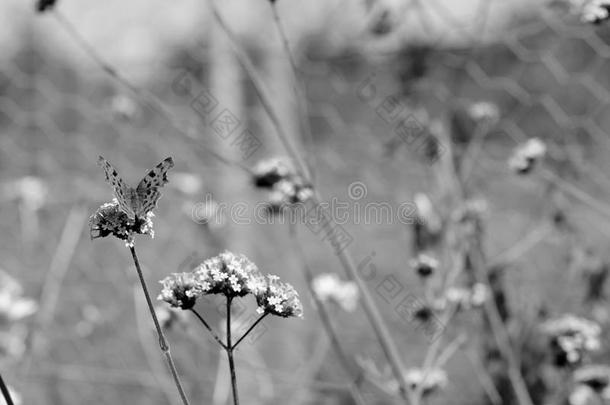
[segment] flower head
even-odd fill
[[[36,10],[41,13],[51,9],[55,6],[56,0],[38,0],[37,4],[36,5]]]
[[[578,384],[582,384],[588,386],[597,392],[607,391],[610,395],[610,367],[606,365],[589,365],[577,369],[574,373],[574,381]]]
[[[412,389],[416,389],[422,384],[422,394],[427,395],[431,394],[446,387],[448,380],[446,372],[441,369],[435,368],[426,372],[421,369],[411,369],[407,370],[404,376],[407,383]]]
[[[353,312],[356,308],[358,304],[359,292],[357,285],[353,282],[349,281],[342,281],[335,273],[327,273],[316,276],[312,282],[312,287],[320,301],[330,301],[336,303],[344,310],[348,312]]]
[[[600,341],[601,327],[595,322],[568,314],[556,319],[547,321],[542,326],[542,331],[550,337],[551,349],[553,353],[555,365],[560,366],[572,365],[580,363],[587,352],[598,350],[601,345]]]
[[[279,277],[274,275],[267,275],[261,284],[257,285],[254,293],[259,306],[257,312],[261,314],[266,313],[282,317],[302,317],[302,305],[298,297],[298,293],[292,285],[279,281]]]
[[[468,309],[481,307],[490,296],[491,293],[486,285],[481,283],[476,283],[470,288],[452,287],[448,288],[445,294],[446,300],[451,303],[462,309]]]
[[[480,123],[485,123],[492,124],[496,123],[499,119],[500,113],[498,108],[494,103],[482,101],[474,103],[468,107],[468,114],[475,122]]]
[[[38,304],[32,299],[27,298],[23,296],[23,288],[13,277],[3,270],[0,270],[0,325],[6,325],[23,319],[35,313],[38,309]]]
[[[411,260],[411,266],[418,275],[423,278],[426,278],[432,275],[437,269],[439,265],[439,261],[431,256],[424,253],[420,253],[416,258]]]
[[[296,174],[292,166],[282,158],[272,158],[270,159],[260,160],[253,170],[253,181],[256,187],[263,188],[272,189],[276,183],[282,180],[293,176]]]
[[[509,160],[509,167],[515,172],[522,175],[530,173],[539,161],[543,158],[546,153],[547,148],[544,142],[537,138],[531,138],[526,142],[518,146],[513,153]]]
[[[120,239],[126,241],[127,246],[133,246],[133,238],[134,234],[147,234],[154,238],[154,233],[152,219],[154,215],[152,211],[148,212],[145,217],[132,219],[121,209],[117,200],[114,198],[112,202],[103,204],[89,219],[89,223],[91,239],[95,239],[112,235]]]
[[[244,255],[237,255],[228,251],[224,251],[219,255],[204,261],[194,270],[195,277],[203,294],[223,294],[229,297],[242,297],[261,287],[262,282],[262,277],[256,265],[252,262]]]
[[[579,16],[582,22],[593,24],[599,24],[604,21],[610,19],[610,0],[570,0],[570,10],[572,14]]]
[[[201,285],[194,273],[184,272],[186,273],[174,273],[159,282],[163,285],[162,293],[158,296],[158,300],[162,300],[168,303],[173,307],[180,308],[184,310],[193,308],[196,302],[197,298],[201,295],[202,291]]]
[[[258,188],[270,189],[268,213],[279,213],[282,209],[291,205],[304,202],[313,197],[313,190],[311,185],[307,183],[303,177],[297,173],[293,167],[283,159],[277,158],[260,161],[254,169],[253,182]]]

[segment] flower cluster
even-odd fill
[[[610,0],[570,0],[569,4],[571,13],[580,17],[582,22],[594,24],[599,24],[609,19],[610,19]]]
[[[470,105],[467,110],[468,114],[472,120],[478,123],[485,123],[491,125],[495,124],[499,120],[500,114],[498,107],[494,104],[490,102],[480,101]]]
[[[313,190],[310,184],[306,183],[302,176],[296,173],[293,167],[280,158],[277,158],[260,161],[254,169],[253,181],[256,187],[262,188],[270,190],[269,201],[269,212],[273,213],[277,213],[287,206],[298,203],[302,203],[313,197]]]
[[[260,314],[268,313],[282,317],[297,317],[302,318],[302,307],[297,292],[292,285],[279,281],[279,277],[274,275],[267,275],[263,283],[256,288],[255,294],[258,306],[257,311]]]
[[[489,287],[481,283],[476,283],[470,288],[452,287],[448,288],[445,294],[445,299],[459,308],[464,309],[479,308],[490,298],[491,294]]]
[[[595,322],[568,314],[559,318],[545,322],[542,326],[542,331],[549,336],[555,365],[561,367],[580,363],[586,353],[599,349],[601,345],[600,341],[601,327]]]
[[[547,149],[546,144],[538,138],[531,138],[526,142],[518,146],[514,151],[508,162],[510,169],[518,174],[523,175],[530,173],[541,159],[545,156]]]
[[[295,289],[289,284],[280,282],[279,277],[270,275],[265,276],[261,274],[256,265],[243,255],[237,255],[227,250],[218,255],[204,261],[191,272],[172,274],[159,282],[164,286],[158,299],[166,302],[173,307],[185,310],[193,308],[198,298],[204,295],[221,294],[229,298],[242,297],[250,294],[254,295],[259,306],[258,312],[271,314],[283,317],[302,317],[302,307]]]
[[[428,255],[424,253],[420,253],[415,259],[412,259],[410,263],[417,275],[423,278],[426,278],[432,275],[437,269],[439,265],[439,261],[435,258]]]
[[[39,0],[36,4],[36,10],[40,13],[42,13],[52,9],[55,5],[56,4],[56,0]]]
[[[261,275],[256,265],[243,255],[236,255],[226,250],[219,255],[206,260],[199,265],[194,271],[196,279],[202,294],[223,294],[229,297],[244,296],[252,292],[261,284]]]
[[[201,294],[202,286],[195,274],[191,272],[185,272],[181,273],[174,273],[159,282],[164,286],[157,299],[162,300],[168,303],[173,307],[180,308],[184,310],[193,308],[196,302],[197,297]]]
[[[436,391],[442,390],[447,386],[448,382],[447,374],[443,369],[435,368],[427,371],[427,372],[420,369],[410,369],[405,372],[404,377],[407,383],[411,388],[413,390],[417,389],[422,384],[422,395],[426,396]]]
[[[145,217],[132,219],[121,209],[117,200],[113,199],[111,203],[106,203],[99,207],[97,211],[90,217],[89,222],[90,233],[91,239],[105,237],[111,235],[126,241],[127,246],[133,246],[134,238],[134,234],[147,234],[154,238],[154,233],[152,219],[154,215],[152,211],[148,212]]]
[[[13,322],[19,321],[35,313],[38,309],[38,304],[34,300],[23,297],[23,288],[16,280],[3,270],[0,270],[0,325],[4,326]]]
[[[570,395],[569,400],[570,405],[584,405],[594,403],[604,403],[610,399],[610,367],[603,365],[590,365],[580,368],[575,371],[573,376],[576,386]]]
[[[359,292],[357,285],[353,282],[349,281],[342,281],[335,273],[327,273],[317,276],[312,282],[312,288],[317,296],[322,301],[329,301],[335,303],[344,310],[348,312],[353,312],[356,308],[358,304]]]

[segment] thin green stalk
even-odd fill
[[[270,102],[271,98],[268,91],[256,70],[248,54],[242,48],[236,35],[229,27],[220,13],[214,0],[208,0],[211,11],[216,21],[228,37],[230,44],[240,63],[249,76],[253,84],[253,88],[259,99],[265,111],[276,129],[275,133],[292,160],[297,164],[300,172],[308,179],[310,178],[309,172],[300,155],[295,147],[292,143],[278,115],[275,111]]]
[[[384,354],[391,368],[394,377],[398,382],[400,396],[409,403],[414,403],[414,397],[412,391],[408,386],[405,380],[404,373],[406,369],[402,361],[402,357],[397,347],[392,339],[387,326],[380,312],[364,281],[359,274],[351,256],[346,247],[341,249],[336,249],[336,254],[341,264],[344,268],[350,279],[356,282],[360,292],[365,313],[371,325]],[[340,246],[336,233],[330,232],[329,239],[331,246]],[[312,199],[315,206],[319,206],[319,196],[316,194]]]
[[[5,401],[7,405],[14,405],[14,403],[10,394],[10,392],[2,377],[1,373],[0,376],[0,391],[1,391]]]
[[[228,348],[225,344],[220,338],[211,328],[209,325],[201,315],[193,308],[189,309],[199,320],[210,333],[212,336],[221,347],[226,350]]]
[[[237,341],[231,348],[232,350],[236,349],[240,342],[245,339],[250,332],[269,314],[266,312],[258,318],[249,328]]]
[[[226,324],[227,334],[226,347],[226,351],[228,358],[229,365],[231,378],[232,391],[233,395],[234,405],[239,405],[239,402],[237,386],[236,373],[233,355],[233,349],[231,337],[231,306],[232,298],[227,296],[226,307],[227,315]]]
[[[276,1],[269,1],[273,13],[274,21],[283,45],[284,51],[290,63],[293,73],[293,89],[299,113],[299,119],[302,131],[312,149],[314,143],[309,120],[309,113],[306,95],[304,89],[304,80],[298,67],[292,52],[285,30],[278,13]],[[309,153],[307,160],[312,179],[310,180],[315,180],[315,153]]]
[[[151,297],[150,296],[146,282],[144,278],[134,246],[132,245],[130,249],[132,256],[147,304],[157,332],[159,340],[159,345],[167,363],[183,404],[184,405],[189,405],[188,399],[180,381],[170,350],[170,347],[165,337],[156,315]]]
[[[504,323],[501,318],[495,299],[493,297],[484,301],[484,310],[497,345],[505,360],[508,366],[508,376],[518,401],[522,405],[533,405],[527,386],[522,376],[519,363],[512,348],[509,334]],[[483,259],[482,253],[477,249],[473,249],[472,254],[473,263],[475,268],[474,272],[478,282],[481,282],[488,286],[490,285],[489,279]]]

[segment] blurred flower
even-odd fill
[[[421,384],[423,384],[422,392],[423,396],[431,394],[436,391],[444,389],[448,383],[447,373],[442,369],[434,368],[436,369],[431,369],[425,372],[421,369],[410,369],[406,371],[404,377],[408,385],[414,390]]]
[[[184,172],[179,172],[173,174],[172,186],[187,195],[195,195],[201,191],[203,184],[201,178],[193,174]]]
[[[38,0],[36,4],[36,10],[41,13],[42,13],[53,8],[56,4],[56,0]]]
[[[610,0],[569,0],[570,12],[575,15],[579,16],[582,22],[594,24],[598,24],[609,19],[610,17]]]
[[[163,289],[157,299],[164,301],[171,305],[171,306],[185,310],[193,308],[196,302],[197,297],[201,295],[202,286],[194,273],[187,272],[183,273],[174,273],[159,282],[163,285]]]
[[[0,319],[4,322],[6,321],[11,322],[20,320],[33,314],[38,311],[38,305],[36,301],[13,294],[5,290],[0,290]]]
[[[26,351],[26,338],[28,334],[28,331],[25,325],[21,324],[13,324],[7,329],[0,330],[0,358],[3,359],[7,358],[16,359],[20,359]]]
[[[264,283],[263,278],[256,265],[252,262],[244,255],[237,255],[228,251],[224,251],[219,255],[206,260],[199,265],[194,271],[196,279],[202,294],[223,294],[229,297],[244,296],[263,287]]]
[[[430,199],[426,194],[422,193],[417,193],[414,197],[414,201],[417,211],[418,221],[424,224],[428,229],[432,233],[436,233],[440,231],[442,227],[442,221],[439,214],[435,209]]]
[[[298,203],[303,203],[310,199],[314,195],[312,187],[303,183],[301,177],[294,177],[294,178],[282,180],[276,183],[269,195],[269,204],[268,211],[271,213],[278,213],[283,209]]]
[[[187,325],[188,323],[186,314],[182,311],[172,306],[156,306],[155,310],[159,323],[162,328],[166,330],[172,329],[176,325]]]
[[[411,260],[411,266],[420,277],[426,278],[432,275],[437,269],[439,265],[439,261],[436,259],[424,253],[420,253],[416,258]]]
[[[313,197],[313,189],[285,160],[278,158],[274,158],[261,161],[254,167],[253,181],[256,187],[270,189],[268,212],[273,214],[279,212],[284,208],[293,204],[302,203]]]
[[[599,399],[595,391],[588,386],[584,385],[577,385],[570,394],[568,399],[569,405],[603,405]]]
[[[312,287],[318,298],[322,301],[331,301],[336,303],[344,310],[348,312],[352,312],[357,308],[359,295],[359,291],[357,285],[351,281],[342,281],[335,273],[326,273],[316,276],[312,282]]]
[[[601,347],[600,339],[601,331],[601,327],[595,322],[568,314],[559,318],[547,321],[541,326],[543,332],[550,337],[551,348],[554,358],[554,364],[560,367],[568,365],[574,365],[580,363],[585,353],[597,350]]]
[[[495,124],[499,120],[500,114],[498,107],[494,103],[482,101],[471,104],[468,108],[468,113],[471,119],[478,123],[485,123],[491,125]]]
[[[416,208],[416,219],[414,222],[413,230],[414,236],[413,240],[415,252],[429,249],[441,242],[443,225],[441,217],[438,212],[434,207],[429,197],[423,193],[417,193],[414,197],[414,201]]]
[[[297,292],[292,285],[279,281],[279,277],[274,275],[267,275],[253,292],[255,294],[257,302],[259,306],[257,311],[260,315],[266,313],[282,317],[297,317],[302,318],[302,306]]]
[[[537,138],[532,138],[516,147],[509,161],[509,167],[518,174],[527,174],[531,172],[535,166],[545,155],[547,149],[546,144]]]
[[[3,194],[7,196],[11,199],[15,199],[22,203],[27,208],[32,211],[38,210],[44,206],[47,198],[49,189],[47,183],[43,180],[34,176],[27,176],[8,183],[3,190]]]
[[[110,105],[111,110],[113,115],[117,118],[125,121],[129,121],[133,119],[137,113],[138,107],[134,99],[123,94],[118,94],[112,98]]]
[[[281,158],[271,158],[259,161],[253,170],[253,180],[256,187],[271,189],[279,181],[295,175],[296,174],[292,166],[283,159]]]
[[[472,286],[471,290],[467,288],[453,287],[448,288],[445,294],[446,300],[462,309],[480,308],[491,295],[489,288],[485,285],[481,283],[477,283]]]
[[[103,319],[102,314],[97,306],[90,304],[80,307],[81,319],[75,326],[76,333],[81,337],[85,337],[91,335],[96,327],[102,323]]]
[[[604,398],[610,399],[610,367],[606,365],[589,365],[577,369],[574,373],[574,379],[575,383],[585,385],[589,387],[598,393],[603,393]]]
[[[89,219],[90,235],[92,239],[104,237],[112,235],[122,240],[126,241],[127,246],[133,246],[133,234],[147,234],[154,238],[154,233],[152,219],[154,215],[152,211],[149,211],[144,218],[137,217],[131,220],[128,215],[120,209],[117,199],[113,199],[112,202],[103,204]]]

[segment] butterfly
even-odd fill
[[[148,172],[135,188],[128,186],[119,175],[116,169],[103,157],[99,155],[98,163],[104,170],[107,183],[113,187],[114,194],[118,202],[120,209],[128,215],[130,219],[143,218],[154,209],[161,196],[159,188],[168,182],[167,173],[174,165],[173,159],[169,157],[165,159]]]

